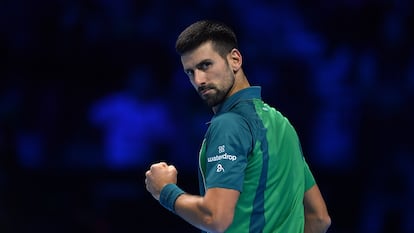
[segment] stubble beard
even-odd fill
[[[226,88],[222,89],[217,88],[217,87],[212,85],[207,87],[209,89],[211,89],[215,91],[215,93],[213,93],[204,97],[202,97],[205,102],[207,105],[208,106],[212,108],[224,102],[228,95],[234,84],[234,76],[233,78]]]
[[[228,92],[229,91],[226,91],[220,90],[214,87],[211,89],[215,91],[215,93],[204,97],[203,99],[206,104],[210,107],[214,107],[222,103],[226,97]]]

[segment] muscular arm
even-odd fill
[[[315,185],[311,188],[305,192],[304,198],[305,220],[305,228],[304,233],[325,233],[331,224],[331,220],[327,210],[327,208],[319,189],[317,185]]]
[[[220,188],[211,188],[207,190],[205,197],[186,194],[184,194],[178,197],[175,204],[175,210],[178,215],[191,224],[200,229],[210,232],[224,232],[229,227],[233,220],[235,206],[239,196],[239,192],[235,190]]]
[[[230,189],[220,188],[209,188],[203,197],[184,193],[184,194],[179,195],[174,204],[175,213],[191,224],[200,229],[210,232],[224,232],[229,227],[233,220],[235,206],[240,194],[239,191]],[[145,181],[147,190],[149,191],[156,200],[160,200],[160,195],[163,188],[168,184],[177,184],[177,171],[174,166],[161,162],[162,163],[153,164],[147,172]]]

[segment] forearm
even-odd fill
[[[194,226],[202,230],[209,232],[222,232],[224,231],[220,226],[219,222],[215,220],[214,215],[212,211],[206,204],[203,197],[187,194],[183,194],[177,198],[175,205],[175,213],[183,219]]]
[[[203,196],[192,195],[185,193],[174,184],[169,184],[163,188],[160,194],[160,202],[163,206],[172,211],[189,223],[198,228],[210,232],[224,232],[232,223],[234,214],[234,210],[239,194],[239,192],[235,190],[219,188],[214,188],[208,189],[205,195]]]

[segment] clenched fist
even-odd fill
[[[168,165],[164,162],[159,162],[161,163],[156,163],[151,165],[150,169],[145,173],[146,177],[145,181],[146,187],[146,188],[152,195],[156,200],[159,200],[160,193],[163,187],[168,184],[171,183],[176,184],[177,182],[177,173],[178,173],[176,169],[173,165]]]

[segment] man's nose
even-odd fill
[[[201,86],[205,84],[206,82],[206,77],[205,72],[199,70],[195,70],[194,73],[194,82],[197,86]]]

